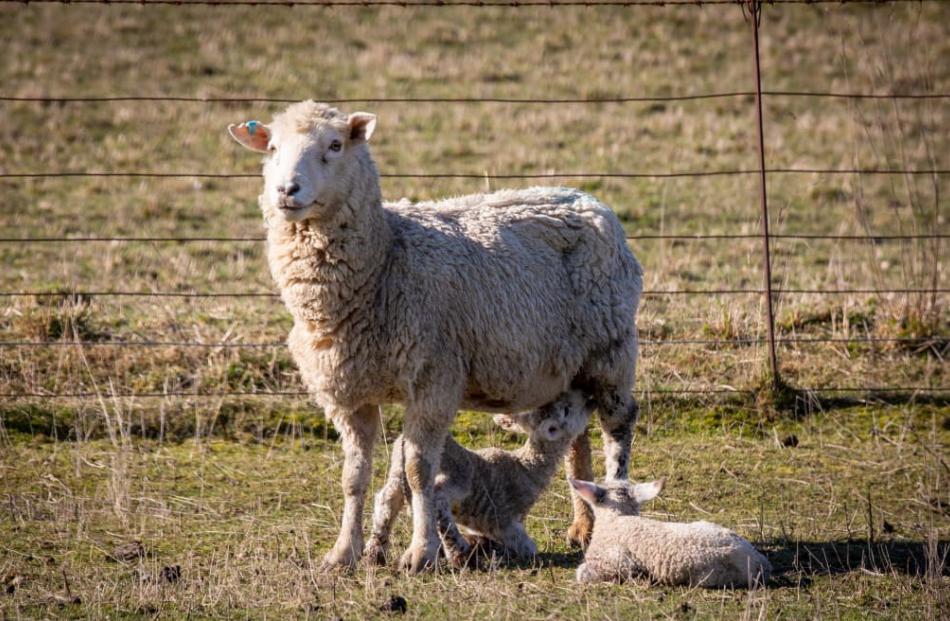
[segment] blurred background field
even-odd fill
[[[266,271],[257,202],[259,161],[227,138],[226,124],[252,118],[266,120],[284,104],[156,101],[4,102],[0,139],[0,292],[53,294],[0,297],[0,487],[7,506],[0,509],[0,609],[10,616],[362,616],[400,588],[416,614],[487,617],[499,599],[513,598],[496,616],[541,618],[562,611],[591,616],[759,616],[936,616],[946,607],[947,471],[950,318],[945,236],[950,232],[949,174],[769,174],[770,227],[775,234],[863,236],[871,239],[774,239],[773,282],[782,289],[867,291],[859,293],[784,293],[775,298],[778,332],[780,365],[786,382],[799,389],[856,388],[856,392],[767,393],[762,295],[754,293],[649,295],[642,304],[641,421],[633,474],[676,479],[658,510],[682,518],[712,517],[763,543],[779,557],[787,584],[754,595],[574,586],[561,531],[567,523],[566,487],[558,481],[529,526],[547,552],[546,567],[408,580],[387,572],[332,580],[310,571],[336,528],[340,456],[320,412],[307,403],[283,341],[291,324]],[[346,99],[436,98],[599,99],[746,92],[753,88],[750,28],[738,7],[258,7],[2,5],[2,98],[157,96]],[[380,115],[372,149],[382,174],[466,173],[469,179],[383,178],[385,197],[420,199],[546,182],[577,186],[595,194],[617,212],[645,269],[647,290],[757,290],[763,287],[756,174],[662,178],[494,179],[493,175],[731,171],[757,168],[753,99],[745,95],[712,99],[616,103],[356,102],[339,105]],[[762,24],[763,89],[771,91],[950,94],[950,6],[940,1],[879,5],[765,6]],[[950,164],[949,99],[852,99],[772,94],[764,99],[768,168],[946,170]],[[248,173],[250,178],[63,177],[23,178],[9,175],[61,172]],[[466,413],[455,431],[470,447],[505,441],[484,417]],[[100,548],[139,538],[147,545],[145,561],[108,564]],[[245,241],[26,241],[86,237],[233,237]],[[181,581],[138,580],[136,572],[182,564]],[[109,291],[203,294],[254,293],[259,297],[102,296]],[[744,234],[744,239],[656,239],[649,236]],[[385,409],[387,431],[398,432],[400,411]],[[84,600],[79,606],[55,600],[71,589]],[[901,558],[885,564],[876,543]],[[926,289],[934,293],[885,293],[883,289]],[[815,543],[807,559],[795,542]],[[85,396],[21,398],[23,394]]]

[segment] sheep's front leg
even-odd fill
[[[411,573],[415,573],[434,568],[437,562],[440,542],[437,526],[437,510],[435,502],[434,485],[444,443],[451,421],[451,416],[434,416],[411,407],[406,410],[404,436],[404,443],[406,476],[412,495],[411,503],[413,522],[413,534],[411,544],[402,557],[400,565]]]
[[[386,483],[375,497],[373,515],[373,528],[371,537],[364,550],[364,557],[367,562],[379,565],[385,565],[389,542],[393,524],[405,502],[405,494],[404,490],[405,480],[403,440],[401,438],[394,444]]]
[[[366,492],[371,478],[372,450],[378,430],[380,417],[377,405],[366,405],[355,410],[343,409],[330,411],[331,420],[341,436],[344,453],[342,484],[344,495],[344,507],[341,529],[337,540],[331,551],[324,557],[323,566],[327,568],[354,568],[358,562],[363,549],[362,516]]]
[[[570,544],[575,547],[586,548],[593,531],[594,517],[590,506],[571,488],[573,511],[573,520],[568,530],[567,537]],[[593,481],[593,475],[590,442],[587,430],[575,439],[566,458],[565,469],[569,478],[588,481]]]

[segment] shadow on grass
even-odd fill
[[[950,541],[944,540],[930,542],[906,541],[870,542],[866,540],[849,540],[837,542],[819,542],[805,541],[787,542],[765,547],[768,557],[774,568],[773,581],[779,583],[791,581],[796,583],[809,582],[815,576],[830,576],[856,572],[875,574],[889,574],[896,573],[911,576],[950,576],[950,566],[947,561],[950,554]]]

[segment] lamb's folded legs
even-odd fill
[[[462,567],[467,563],[472,552],[472,547],[461,533],[452,514],[450,504],[447,498],[436,489],[437,525],[445,556],[449,563],[456,567]]]
[[[362,516],[366,492],[370,482],[372,462],[372,451],[379,425],[379,410],[377,405],[366,405],[355,410],[345,409],[336,409],[328,412],[333,423],[341,436],[344,453],[344,462],[342,478],[344,497],[344,505],[341,529],[335,545],[323,560],[323,567],[327,569],[338,568],[354,568],[358,562],[363,549]]]
[[[589,505],[572,489],[573,519],[567,533],[568,541],[572,546],[586,548],[592,534],[594,521],[593,513]],[[588,481],[593,479],[593,475],[590,444],[588,433],[586,430],[575,439],[565,460],[565,467],[568,478]]]

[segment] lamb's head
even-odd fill
[[[573,479],[569,479],[571,486],[583,500],[589,504],[596,514],[601,511],[619,515],[639,515],[641,505],[659,495],[664,485],[664,480],[660,479],[652,482],[635,484],[622,480],[616,480],[608,481],[600,485],[590,482]]]
[[[333,216],[358,183],[368,183],[364,176],[368,170],[373,173],[372,183],[378,184],[366,145],[375,127],[376,115],[360,112],[348,115],[332,107],[310,101],[290,105],[269,124],[252,121],[230,125],[227,130],[235,140],[248,149],[265,154],[263,170],[266,185],[260,201],[266,215],[292,222],[308,219],[327,220]]]
[[[560,395],[555,401],[534,410],[514,414],[496,415],[493,422],[508,430],[528,434],[532,441],[547,444],[567,444],[585,430],[592,408],[581,391],[570,390]]]

